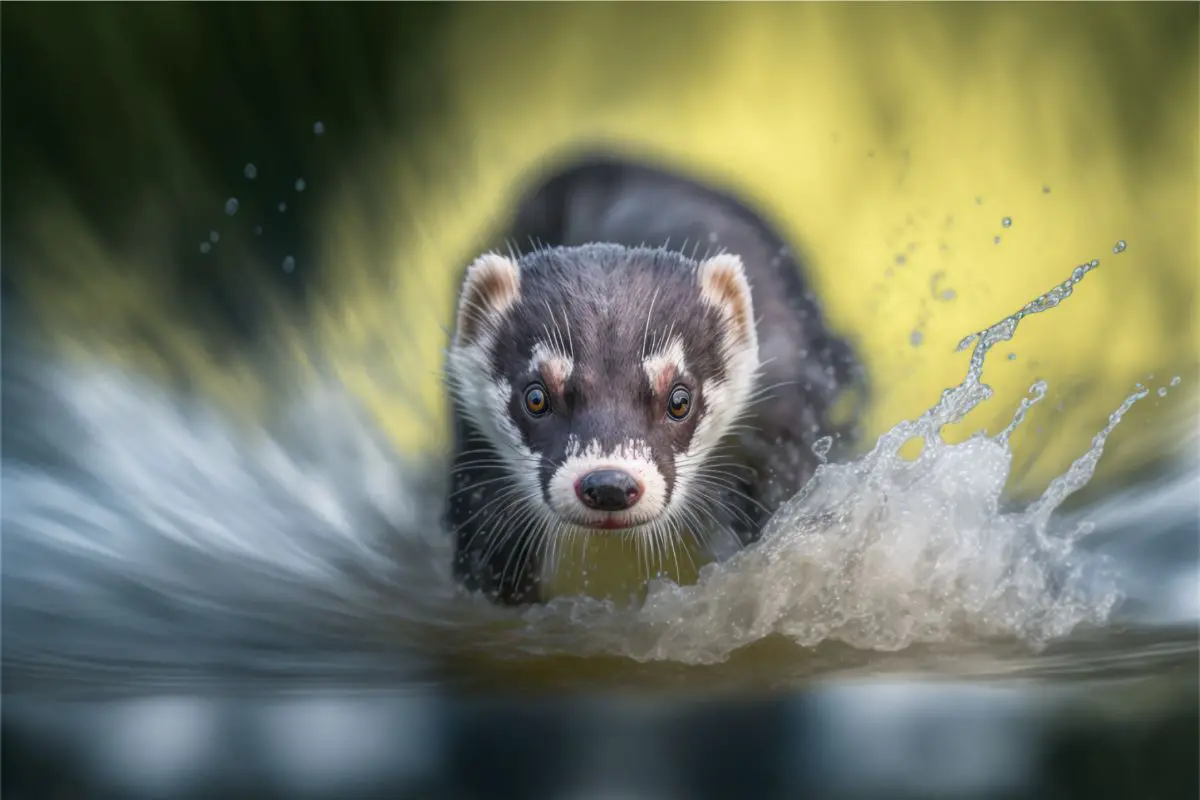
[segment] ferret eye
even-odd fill
[[[531,385],[526,389],[524,397],[525,406],[528,413],[532,416],[539,417],[547,413],[549,409],[548,397],[546,391],[542,385],[536,383]]]
[[[676,386],[672,391],[669,397],[667,409],[668,415],[674,420],[681,421],[687,418],[690,412],[691,404],[691,394],[684,386]]]

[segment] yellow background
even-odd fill
[[[1195,414],[1197,235],[1197,9],[1148,4],[737,4],[464,4],[434,36],[430,55],[416,66],[397,53],[397,79],[428,82],[439,102],[414,135],[380,105],[367,151],[348,153],[340,186],[320,189],[323,222],[316,231],[327,281],[315,299],[315,325],[300,331],[281,319],[279,339],[297,364],[304,346],[332,362],[402,450],[417,452],[442,446],[446,421],[438,373],[459,272],[502,217],[532,166],[577,144],[599,142],[663,159],[736,189],[763,208],[811,258],[811,273],[833,324],[856,339],[874,382],[869,436],[928,408],[965,371],[966,355],[952,352],[961,337],[999,320],[1095,257],[1103,264],[1062,308],[1024,323],[1011,346],[1002,346],[985,374],[999,395],[955,434],[1005,425],[1020,395],[1038,376],[1050,381],[1051,397],[1013,441],[1018,454],[1041,452],[1014,489],[1034,492],[1075,457],[1139,380],[1157,387],[1178,373],[1186,382],[1166,399],[1149,398],[1115,437],[1101,472],[1130,470],[1163,449]],[[37,201],[39,273],[26,276],[50,329],[88,353],[134,362],[146,371],[184,372],[215,398],[264,413],[273,405],[270,383],[256,367],[216,368],[210,341],[180,322],[179,309],[163,302],[156,233],[175,224],[162,197],[219,204],[218,176],[196,173],[177,127],[150,114],[156,145],[173,167],[146,189],[150,202],[130,214],[129,237],[104,242],[49,181]],[[130,92],[132,108],[153,109],[156,88]],[[136,55],[106,65],[136,83]],[[150,328],[167,341],[153,348],[141,345],[137,331]],[[934,299],[934,273],[956,297]],[[1113,256],[1116,240],[1127,240],[1128,251]]]

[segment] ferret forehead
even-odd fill
[[[647,358],[663,364],[661,356],[668,355],[670,364],[686,363],[690,376],[699,380],[720,375],[725,370],[720,347],[725,320],[703,300],[693,269],[682,257],[649,250],[596,246],[588,255],[572,252],[586,248],[541,252],[536,256],[543,269],[531,272],[523,269],[522,295],[495,342],[498,358],[510,372],[552,352],[570,357],[570,370],[580,380],[613,378],[624,373],[645,376]],[[570,270],[563,252],[568,252],[574,268]],[[607,259],[599,264],[591,259]]]
[[[643,324],[649,315],[663,313],[665,308],[699,310],[703,304],[701,291],[696,279],[696,265],[684,256],[666,250],[597,244],[578,247],[564,247],[538,251],[523,258],[521,269],[523,282],[521,296],[513,311],[520,317],[524,328],[541,317],[568,312],[583,325],[597,319],[611,331],[613,323],[635,315]],[[652,299],[660,294],[666,305],[652,304]]]
[[[633,247],[607,243],[580,245],[539,249],[520,258],[521,273],[529,290],[553,291],[611,279],[656,281],[674,279],[689,283],[693,282],[698,263],[680,253],[663,248]]]

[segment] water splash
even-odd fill
[[[167,395],[144,381],[109,370],[53,366],[44,357],[6,357],[5,413],[25,414],[32,424],[6,427],[3,470],[5,664],[31,674],[86,665],[101,671],[266,671],[305,675],[336,668],[396,673],[439,652],[468,650],[507,658],[518,654],[615,655],[642,661],[718,663],[745,646],[778,635],[806,647],[833,640],[870,650],[999,637],[1038,646],[1088,624],[1104,625],[1120,596],[1117,575],[1074,545],[1087,526],[1056,530],[1052,515],[1066,497],[1089,481],[1108,436],[1145,388],[1121,404],[1087,451],[1025,511],[1001,512],[1002,491],[1013,462],[1007,439],[1047,388],[1035,383],[1003,432],[948,445],[940,432],[993,395],[981,378],[988,351],[1013,337],[1022,318],[1057,307],[1098,263],[1094,261],[1002,322],[964,339],[959,350],[974,344],[964,380],[917,419],[904,421],[880,437],[871,451],[848,463],[822,463],[809,485],[775,514],[759,543],[703,570],[694,586],[654,579],[641,606],[627,611],[593,598],[562,598],[519,612],[461,594],[449,576],[450,540],[438,527],[441,468],[404,462],[336,386],[299,395],[261,430],[234,424],[201,403]],[[915,438],[925,443],[917,459],[902,458],[899,450]]]
[[[847,464],[822,464],[807,487],[772,518],[760,542],[724,563],[705,567],[695,587],[655,582],[642,609],[625,621],[601,606],[570,599],[528,613],[531,632],[565,618],[581,620],[597,648],[647,660],[671,659],[693,663],[720,661],[742,646],[779,634],[807,647],[833,639],[861,648],[887,650],[967,638],[1015,638],[1037,646],[1066,635],[1082,624],[1102,625],[1120,598],[1117,581],[1100,560],[1085,558],[1074,546],[1074,537],[1051,530],[1051,516],[1067,496],[1089,482],[1107,438],[1127,410],[1147,393],[1143,388],[1125,401],[1093,440],[1092,446],[1023,513],[1000,512],[1003,489],[1013,459],[1007,441],[1033,404],[1045,397],[1046,384],[1035,383],[1007,428],[994,438],[979,433],[957,446],[946,443],[940,433],[993,395],[982,377],[986,356],[995,345],[1012,339],[1022,318],[1059,306],[1099,261],[1075,268],[1070,278],[998,323],[961,341],[959,351],[975,343],[963,383],[943,392],[939,402],[915,420],[902,422],[881,437],[869,454]],[[925,444],[915,462],[900,457],[900,448],[916,437]]]

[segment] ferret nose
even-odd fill
[[[583,504],[589,508],[600,511],[618,511],[625,510],[636,504],[642,493],[642,488],[639,482],[630,474],[621,470],[611,469],[603,469],[587,473],[576,485],[576,493]]]

